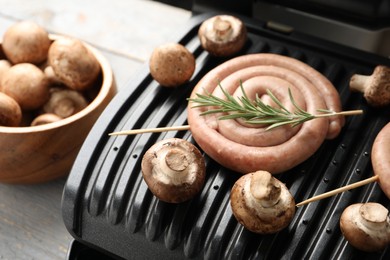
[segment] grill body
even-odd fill
[[[197,35],[200,23],[216,13],[209,13],[195,16],[189,21],[178,41],[189,49],[196,58],[197,68],[191,81],[177,89],[162,88],[150,76],[147,66],[129,82],[104,111],[87,138],[75,162],[64,189],[62,209],[65,226],[74,237],[73,249],[84,253],[94,249],[113,258],[138,259],[353,259],[390,259],[390,249],[377,253],[363,253],[351,247],[343,237],[339,228],[339,217],[346,206],[357,202],[376,201],[390,209],[390,202],[381,191],[376,182],[297,209],[294,219],[287,228],[274,235],[258,235],[245,230],[233,217],[229,202],[230,188],[241,175],[221,167],[206,155],[207,179],[202,192],[192,200],[176,205],[161,202],[152,195],[142,178],[140,166],[144,152],[158,140],[174,137],[183,138],[196,144],[189,131],[171,132],[111,137],[107,133],[123,130],[187,124],[187,99],[195,84],[210,70],[226,60],[212,57],[201,48]],[[340,95],[344,110],[363,109],[365,114],[347,118],[346,124],[338,138],[326,141],[311,158],[294,168],[277,176],[290,190],[297,202],[332,189],[364,179],[373,175],[370,159],[371,148],[375,136],[390,119],[390,109],[375,109],[367,105],[361,94],[350,92],[347,85],[353,73],[370,74],[378,63],[390,66],[390,61],[383,57],[332,43],[297,32],[283,33],[269,29],[265,22],[240,16],[247,26],[249,39],[244,49],[239,55],[254,53],[276,53],[296,58],[308,64],[326,76],[336,87]],[[77,260],[77,252],[71,252],[68,258]]]

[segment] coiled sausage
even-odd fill
[[[344,123],[344,118],[339,116],[330,118],[324,118],[308,121],[297,127],[285,126],[267,131],[264,126],[256,125],[248,125],[239,120],[217,120],[221,114],[199,115],[209,108],[203,107],[195,107],[190,101],[188,109],[188,120],[193,137],[202,149],[212,158],[223,166],[241,173],[246,173],[258,170],[264,170],[273,173],[279,173],[287,170],[306,160],[316,151],[326,138],[332,139],[338,135]],[[219,83],[228,93],[234,96],[242,96],[240,88],[240,81],[248,96],[252,99],[257,92],[265,103],[273,105],[266,93],[266,89],[271,90],[282,102],[288,109],[294,109],[288,97],[288,88],[292,91],[293,96],[300,107],[313,114],[317,114],[317,109],[328,109],[337,112],[341,110],[341,103],[337,91],[328,79],[308,65],[295,59],[276,54],[249,54],[232,59],[215,68],[205,75],[194,88],[190,98],[196,98],[196,93],[205,94],[209,93],[225,99],[222,90],[218,87]]]

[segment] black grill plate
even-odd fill
[[[130,259],[181,259],[185,258],[208,259],[390,259],[389,249],[379,253],[366,254],[351,247],[342,236],[338,224],[340,215],[344,208],[352,203],[371,201],[382,203],[385,207],[390,208],[390,203],[376,183],[371,184],[297,209],[296,215],[289,227],[274,235],[255,235],[238,224],[232,214],[229,203],[230,189],[239,175],[222,167],[206,156],[207,166],[207,181],[200,195],[192,200],[178,205],[167,204],[156,199],[147,188],[140,171],[140,163],[144,152],[158,140],[173,137],[183,138],[195,143],[189,131],[109,137],[108,133],[122,130],[187,124],[186,101],[196,83],[210,70],[226,60],[213,58],[201,48],[197,35],[198,28],[202,21],[216,14],[203,14],[192,18],[178,41],[195,54],[197,66],[193,79],[187,84],[176,89],[169,89],[159,86],[150,75],[146,64],[144,70],[130,81],[108,106],[91,131],[78,156],[66,184],[63,197],[63,214],[65,225],[77,241],[119,257]],[[353,73],[371,74],[377,64],[390,65],[388,59],[319,40],[297,32],[283,34],[267,29],[264,22],[242,18],[248,28],[249,40],[245,48],[239,55],[264,52],[281,54],[299,59],[323,73],[338,88],[344,109],[364,109],[364,115],[347,118],[347,122],[338,138],[325,142],[311,158],[293,169],[277,176],[281,181],[285,182],[298,202],[310,197],[347,184],[355,182],[373,175],[370,159],[371,146],[377,133],[390,119],[390,109],[371,109],[360,94],[349,92],[348,83]]]

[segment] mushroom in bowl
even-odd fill
[[[40,118],[34,122],[34,118],[46,113],[42,110],[43,104],[30,104],[29,99],[23,103],[26,109],[14,107],[11,111],[15,112],[15,121],[11,124],[0,124],[0,154],[0,183],[12,183],[25,184],[45,182],[62,177],[68,174],[80,148],[91,128],[101,113],[116,93],[116,86],[111,67],[105,57],[95,48],[83,42],[82,44],[95,58],[99,67],[99,73],[90,87],[97,93],[88,102],[87,106],[66,118],[59,118],[52,115],[48,117]],[[36,73],[44,82],[42,89],[44,101],[50,100],[48,87],[42,73]],[[7,73],[15,67],[20,67],[23,63],[12,63],[12,66],[2,73],[2,80],[7,80]],[[56,35],[48,35],[51,44],[57,40],[65,38],[64,36]],[[42,66],[45,61],[41,63],[36,65],[31,64],[27,67],[35,66],[34,70]],[[4,52],[0,52],[0,59],[8,59]],[[9,104],[15,104],[7,98]],[[21,118],[17,113],[22,112]]]

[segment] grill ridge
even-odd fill
[[[145,71],[114,99],[99,119],[82,148],[65,188],[63,209],[66,226],[77,239],[115,253],[120,257],[141,259],[148,254],[152,257],[179,256],[196,259],[304,259],[308,258],[325,259],[331,256],[337,259],[364,257],[389,258],[389,248],[381,254],[364,254],[352,248],[341,236],[338,226],[338,217],[345,206],[358,201],[376,200],[390,208],[390,204],[376,183],[317,202],[298,209],[292,222],[287,228],[274,235],[257,235],[246,230],[235,220],[229,205],[230,190],[238,175],[220,166],[205,155],[207,170],[206,184],[201,193],[192,200],[178,205],[174,205],[158,201],[151,193],[142,178],[140,165],[143,153],[158,140],[173,137],[181,137],[195,144],[190,131],[145,134],[134,136],[107,137],[108,131],[186,124],[186,100],[195,84],[208,71],[226,60],[212,57],[200,48],[196,33],[199,24],[207,16],[199,16],[190,22],[191,27],[180,41],[195,53],[198,66],[191,81],[179,89],[171,90],[162,88],[151,78],[145,65]],[[325,141],[318,151],[306,161],[293,169],[277,176],[290,190],[297,201],[361,179],[372,174],[369,152],[374,138],[380,129],[390,119],[387,111],[378,111],[367,106],[361,96],[348,92],[348,79],[355,72],[371,73],[374,64],[390,62],[377,57],[365,60],[366,54],[358,55],[353,51],[344,52],[327,44],[311,45],[302,39],[300,34],[282,35],[264,29],[261,24],[243,19],[248,24],[249,40],[242,53],[272,52],[294,57],[310,65],[329,78],[339,91],[344,108],[363,108],[364,115],[348,118],[341,135],[334,140]],[[146,244],[159,249],[158,253],[146,248]],[[143,251],[138,256],[137,250]]]

